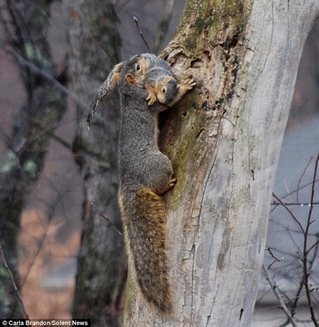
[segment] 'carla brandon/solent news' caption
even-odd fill
[[[56,319],[44,320],[39,319],[37,320],[14,319],[13,319],[4,319],[0,320],[0,326],[86,326],[91,327],[90,320],[86,319],[61,320]]]

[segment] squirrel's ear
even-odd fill
[[[133,74],[129,73],[125,75],[125,79],[127,83],[131,86],[135,86],[133,85],[137,84],[137,80],[135,76]]]
[[[90,106],[90,108],[89,113],[87,117],[87,121],[88,127],[90,127],[93,117],[100,103],[106,95],[107,95],[118,85],[119,81],[120,74],[125,62],[121,62],[115,66],[99,89],[95,97]]]

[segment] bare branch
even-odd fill
[[[311,247],[307,249],[307,254],[309,254],[309,253],[313,248],[318,247],[319,243],[319,240],[317,240]]]
[[[111,226],[118,234],[124,238],[124,236],[111,221],[109,218],[99,211],[99,209],[95,206],[93,202],[91,202],[92,207],[96,210],[99,215],[108,221],[108,222]]]
[[[284,202],[284,205],[287,206],[310,206],[311,204],[310,203],[296,202]],[[274,201],[270,204],[275,205],[277,206],[282,204],[281,203]],[[315,202],[313,202],[312,205],[318,205],[319,205],[319,201]]]
[[[285,205],[285,202],[284,204],[280,198],[278,198],[273,192],[273,195],[278,202],[286,209],[297,224],[302,232],[303,234],[305,231],[303,227],[299,221],[295,216],[291,210]]]
[[[262,268],[262,269],[265,275],[266,280],[267,280],[271,287],[274,293],[280,304],[280,308],[283,310],[292,326],[297,327],[297,324],[291,313],[288,309],[283,299],[279,289],[275,283],[270,276],[267,269],[265,265],[263,263]]]
[[[268,265],[267,269],[269,269],[274,263],[279,262],[284,259],[284,257],[280,259],[277,258],[273,253],[271,248],[269,246],[266,250],[268,251],[270,255],[274,260],[270,265]]]
[[[144,35],[139,26],[139,22],[137,17],[135,15],[133,18],[137,28],[147,48],[149,53],[153,53],[152,52],[145,37],[144,36]]]
[[[304,175],[306,172],[313,158],[314,157],[310,157],[310,158],[304,170],[299,179],[297,187],[297,195],[296,197],[298,202],[299,196],[300,185]]]
[[[11,280],[13,286],[18,298],[22,308],[24,314],[26,319],[30,319],[29,318],[28,312],[27,314],[23,301],[23,300],[18,289],[16,284],[12,273],[7,263],[3,250],[1,244],[0,246],[0,256],[5,268],[7,270]]]

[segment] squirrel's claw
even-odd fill
[[[154,104],[156,100],[156,96],[154,94],[150,93],[149,93],[146,99],[146,102],[147,100],[149,106],[153,105]]]
[[[170,186],[173,188],[177,182],[177,178],[171,178],[169,182]]]
[[[183,80],[182,87],[189,90],[196,86],[196,82],[190,77],[188,78],[184,81]]]

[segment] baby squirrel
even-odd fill
[[[192,88],[195,84],[192,79],[186,79],[183,84],[179,84],[174,74],[166,68],[156,66],[149,69],[145,82],[145,88],[148,94],[146,99],[149,106],[153,105],[157,101],[162,104],[168,107],[172,106],[179,101],[184,94]]]
[[[87,121],[91,123],[94,113],[103,97],[108,94],[117,84],[119,88],[121,113],[121,124],[119,142],[119,165],[120,177],[119,204],[124,227],[126,244],[129,257],[130,266],[142,294],[148,304],[161,314],[168,315],[173,314],[173,294],[169,276],[169,261],[167,256],[166,223],[167,219],[163,201],[161,196],[172,188],[176,184],[176,179],[172,178],[173,173],[171,163],[167,156],[160,152],[157,139],[158,129],[158,113],[166,109],[178,101],[184,94],[195,86],[195,82],[190,78],[186,78],[180,83],[171,71],[170,65],[165,61],[152,54],[140,54],[115,66],[99,90],[91,106]]]

